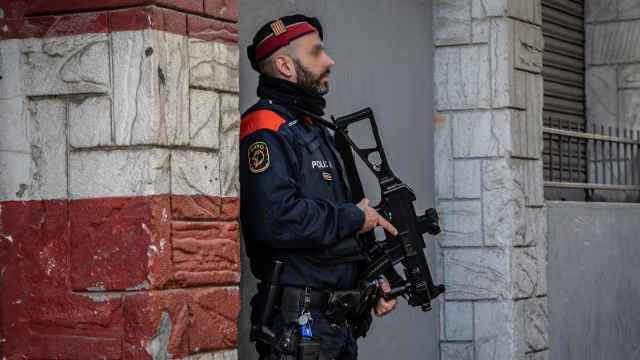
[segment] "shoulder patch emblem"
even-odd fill
[[[254,173],[260,173],[265,171],[269,168],[270,164],[270,160],[268,147],[265,142],[260,141],[254,143],[249,146],[248,151],[249,169]]]

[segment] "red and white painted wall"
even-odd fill
[[[240,258],[238,212],[238,14],[236,0],[0,0],[0,359],[235,359],[239,302]]]

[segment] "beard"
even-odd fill
[[[293,59],[294,65],[296,69],[297,77],[297,84],[305,89],[316,93],[320,95],[326,95],[329,90],[328,80],[324,85],[321,81],[322,78],[330,73],[330,70],[328,69],[320,75],[316,76],[310,71],[304,67],[298,59]]]

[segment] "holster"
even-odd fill
[[[379,288],[378,283],[360,282],[358,289],[341,291],[333,291],[329,296],[325,313],[326,318],[339,325],[347,325],[351,327],[352,334],[356,338],[366,336],[372,322],[372,317],[371,313],[376,304],[379,297]]]

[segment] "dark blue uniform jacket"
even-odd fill
[[[282,284],[302,287],[306,286],[318,289],[347,289],[355,286],[358,268],[357,262],[335,263],[321,259],[333,260],[358,254],[359,249],[346,239],[354,237],[364,222],[364,214],[352,201],[333,138],[325,128],[301,117],[298,113],[267,100],[261,100],[242,116],[240,152],[241,216],[244,237],[253,273],[257,278],[267,280],[274,258],[286,263],[280,280]]]

